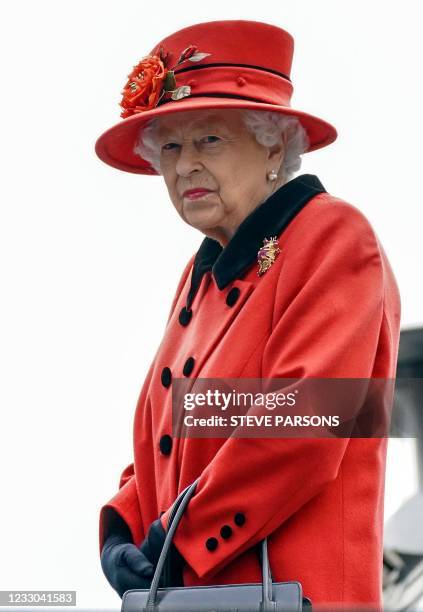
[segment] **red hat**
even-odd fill
[[[153,175],[157,174],[148,161],[143,159],[133,150],[138,140],[141,129],[150,119],[171,113],[203,109],[241,109],[274,111],[297,118],[306,131],[310,142],[307,152],[323,147],[333,142],[337,136],[336,129],[326,121],[310,114],[291,108],[290,104],[293,88],[290,76],[294,44],[293,37],[286,31],[274,25],[255,21],[239,20],[225,20],[200,23],[182,29],[170,35],[157,44],[148,56],[144,57],[133,69],[123,90],[121,103],[123,120],[106,131],[98,139],[94,148],[102,161],[124,171]]]

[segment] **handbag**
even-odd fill
[[[188,587],[167,587],[159,588],[159,584],[174,534],[189,500],[194,494],[199,478],[180,493],[173,505],[170,513],[166,537],[156,566],[154,575],[149,589],[131,589],[125,592],[122,599],[121,612],[270,612],[291,612],[312,611],[312,605],[309,598],[303,597],[302,586],[299,581],[273,582],[267,550],[267,537],[261,541],[259,555],[262,571],[262,582]]]

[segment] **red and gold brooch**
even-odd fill
[[[159,50],[159,55],[150,55],[145,57],[135,66],[130,74],[122,92],[122,99],[119,104],[122,108],[121,117],[125,118],[137,113],[156,107],[162,98],[169,95],[171,100],[178,100],[190,95],[192,89],[188,85],[177,87],[174,69],[185,61],[198,62],[211,54],[198,52],[196,45],[190,45],[181,54],[176,64],[171,68],[166,67],[170,54],[165,52],[161,46]]]
[[[281,250],[280,250],[276,236],[269,239],[265,238],[263,242],[263,246],[259,249],[257,259],[259,268],[257,273],[259,277],[266,272],[271,266],[274,262]]]

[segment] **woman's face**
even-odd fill
[[[266,173],[280,168],[284,152],[283,146],[265,147],[257,142],[255,136],[246,129],[239,111],[231,109],[213,110],[208,111],[202,110],[177,113],[159,118],[158,139],[161,169],[172,203],[184,221],[225,246],[243,219],[281,185],[282,178],[270,182]],[[209,190],[205,193],[190,196],[186,190],[201,188]]]

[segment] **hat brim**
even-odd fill
[[[312,115],[289,107],[238,99],[209,97],[193,98],[187,97],[133,115],[119,122],[104,132],[97,140],[95,144],[95,151],[99,158],[108,165],[127,172],[150,175],[158,174],[151,166],[149,162],[143,159],[137,154],[133,150],[141,129],[146,122],[153,118],[169,114],[192,110],[211,109],[236,109],[274,111],[286,115],[297,117],[307,133],[310,143],[305,153],[330,145],[337,137],[337,131],[329,122]]]

